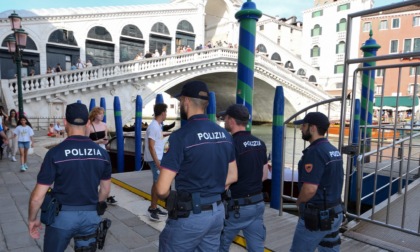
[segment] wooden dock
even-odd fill
[[[295,228],[298,218],[297,216],[284,212],[282,216],[279,216],[278,210],[272,209],[267,203],[264,215],[264,220],[267,232],[267,235],[265,243],[266,251],[279,251],[277,252],[289,251],[292,241]],[[112,176],[113,183],[130,191],[146,199],[150,200],[150,189],[152,185],[152,172],[148,171],[130,172],[114,174]],[[389,250],[370,245],[342,235],[341,251],[345,252],[362,251],[366,252],[389,251]],[[244,244],[244,238],[240,235],[236,238],[235,242],[243,247]]]

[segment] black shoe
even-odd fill
[[[154,209],[151,209],[149,206],[148,211],[150,220],[155,221],[163,221],[159,218],[161,217],[165,217],[168,214],[162,211],[158,208]]]
[[[107,198],[106,202],[110,204],[115,204],[117,201],[113,198],[116,196],[111,196]]]
[[[163,212],[158,206],[156,209],[156,213],[160,216],[167,216],[167,212]]]
[[[148,211],[150,214],[153,213],[158,214],[156,215],[164,217],[167,216],[167,213],[162,211],[158,206],[156,209],[153,209],[149,207],[148,210]]]
[[[153,221],[161,221],[156,211],[155,210],[151,210],[149,209],[148,211],[149,215],[149,219]]]

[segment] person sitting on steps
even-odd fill
[[[60,125],[60,123],[61,122],[57,121],[54,127],[54,130],[56,134],[56,136],[58,136],[62,135],[64,138],[64,127],[63,129]]]
[[[51,137],[56,137],[57,135],[54,128],[54,124],[52,123],[50,123],[48,130],[48,131],[47,135]]]

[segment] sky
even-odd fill
[[[170,3],[170,0],[1,0],[0,13],[7,10],[32,9],[46,8],[87,7],[107,6],[130,5],[156,4],[163,3]],[[253,0],[259,10],[268,15],[288,18],[292,16],[297,16],[298,20],[302,21],[302,11],[313,7],[313,0]],[[375,0],[374,7],[378,7],[402,1],[403,0]]]

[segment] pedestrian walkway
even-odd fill
[[[36,177],[39,171],[43,158],[48,150],[47,148],[55,145],[61,142],[64,138],[53,138],[46,136],[46,131],[36,131],[34,139],[34,154],[27,157],[29,169],[25,172],[20,172],[20,168],[19,155],[17,155],[18,162],[12,162],[5,155],[0,162],[0,199],[2,203],[0,209],[0,252],[29,252],[42,251],[44,230],[41,233],[41,239],[35,240],[29,236],[27,220],[28,212],[28,205],[30,194],[36,183]],[[112,220],[112,224],[107,236],[105,246],[103,251],[116,252],[132,251],[139,252],[153,252],[158,251],[158,242],[160,231],[165,227],[165,221],[155,222],[150,221],[146,211],[151,202],[114,184],[112,186],[111,193],[118,202],[114,205],[109,205],[104,217],[108,218]],[[238,252],[245,250],[237,246],[230,251]],[[73,251],[73,240],[65,252]]]

